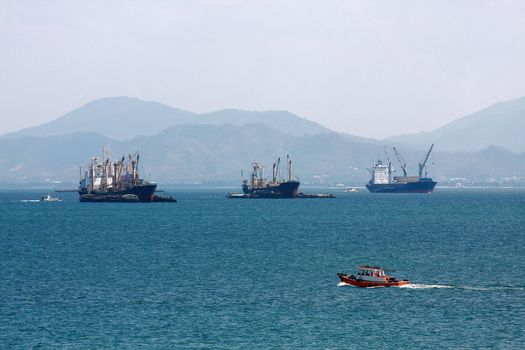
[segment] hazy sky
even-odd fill
[[[0,133],[40,124],[55,118],[94,99],[111,96],[128,96],[157,101],[196,112],[206,112],[226,108],[257,110],[281,109],[290,111],[334,129],[362,136],[385,137],[402,133],[433,129],[496,102],[525,95],[525,1],[188,1],[38,1],[0,0]]]

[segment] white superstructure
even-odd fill
[[[372,175],[372,183],[375,184],[387,184],[391,182],[390,179],[391,170],[390,166],[384,165],[383,165],[381,160],[378,160],[376,164],[375,163],[371,171]]]

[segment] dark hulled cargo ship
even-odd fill
[[[403,176],[393,176],[393,171],[386,147],[385,148],[385,154],[387,165],[383,164],[381,160],[378,160],[370,170],[369,170],[372,176],[370,181],[366,184],[366,188],[373,193],[431,193],[436,185],[437,183],[427,176],[426,171],[423,177],[423,172],[434,145],[432,144],[423,162],[419,164],[419,176],[407,176],[406,165],[407,165],[400,153],[395,147],[393,148],[400,165],[403,172]]]
[[[264,177],[264,168],[259,162],[252,163],[252,172],[249,180],[243,178],[242,185],[243,194],[255,198],[293,198],[297,197],[299,187],[300,183],[297,179],[293,179],[292,168],[292,160],[287,156],[287,170],[288,176],[286,180],[278,180],[278,175],[280,162],[280,158],[273,164],[272,173],[272,179],[269,180]]]
[[[139,177],[138,169],[139,159],[139,154],[129,155],[127,159],[124,157],[118,161],[112,163],[109,148],[104,147],[102,159],[92,158],[87,170],[85,170],[83,176],[80,181],[78,190],[80,202],[152,202],[157,185]],[[82,167],[80,171],[82,173]]]

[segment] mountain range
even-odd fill
[[[268,111],[262,112],[237,110],[231,109],[202,114],[198,114],[165,105],[159,102],[143,101],[135,98],[123,97],[114,97],[95,100],[58,118],[45,124],[25,129],[5,135],[4,137],[37,136],[43,137],[69,134],[79,132],[96,132],[116,140],[124,140],[139,136],[152,136],[169,127],[188,124],[207,125],[217,125],[228,124],[240,126],[253,123],[262,123],[293,135],[314,134],[331,132],[330,130],[317,123],[304,119],[286,111]]]
[[[294,161],[296,173],[304,184],[327,184],[344,183],[354,185],[364,184],[368,179],[367,169],[375,159],[383,158],[385,144],[404,144],[399,147],[408,163],[410,173],[417,174],[417,163],[426,155],[421,146],[428,147],[434,138],[425,142],[423,137],[414,141],[410,136],[394,138],[386,141],[374,140],[332,131],[317,123],[309,121],[286,111],[257,112],[236,110],[225,110],[203,114],[192,113],[154,102],[142,101],[134,98],[118,97],[95,100],[49,123],[0,136],[0,183],[44,182],[53,180],[74,183],[78,180],[79,166],[87,164],[90,158],[99,154],[104,144],[111,147],[114,158],[137,151],[141,153],[142,174],[160,183],[193,183],[239,185],[241,168],[248,172],[251,162],[257,160],[268,166],[279,157],[291,156]],[[442,182],[455,178],[465,178],[475,182],[504,178],[519,178],[525,171],[525,153],[510,152],[508,145],[489,141],[489,147],[473,143],[470,151],[453,147],[454,142],[446,138],[445,131],[440,131],[437,144],[429,162],[428,170],[430,175]],[[513,107],[504,103],[492,107],[459,120],[442,129],[449,130],[452,138],[456,137],[458,130],[463,130],[465,135],[480,135],[472,129],[482,128],[499,114],[501,121],[516,123],[506,128],[517,128],[523,121],[520,107],[525,98],[509,102]],[[505,139],[501,134],[507,130],[503,126],[492,128],[498,133],[489,140]],[[512,144],[515,151],[521,149],[518,141]]]
[[[478,112],[463,117],[431,132],[425,132],[391,137],[385,141],[394,143],[401,142],[418,147],[427,147],[429,143],[436,143],[441,150],[452,151],[478,151],[491,146],[502,147],[515,152],[525,152],[525,136],[523,132],[525,128],[525,96],[509,101],[497,103]]]

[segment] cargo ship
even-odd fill
[[[298,190],[300,183],[297,178],[293,178],[292,167],[292,161],[288,155],[287,158],[287,179],[278,180],[280,162],[280,158],[273,164],[272,173],[272,178],[271,180],[264,178],[264,168],[260,163],[256,162],[252,163],[252,171],[250,179],[245,179],[241,171],[242,183],[242,190],[244,194],[252,198],[296,198],[298,194]]]
[[[397,149],[393,147],[397,159],[403,172],[403,176],[393,176],[394,172],[388,154],[386,146],[385,151],[386,165],[379,159],[370,170],[368,169],[372,176],[369,182],[365,185],[368,190],[373,193],[432,193],[437,183],[427,176],[427,172],[423,173],[427,162],[434,145],[432,144],[423,161],[419,165],[419,172],[418,176],[407,176],[407,172],[406,168],[407,164]]]
[[[139,156],[138,152],[133,155],[129,155],[115,162],[111,162],[111,153],[108,147],[104,147],[103,151],[102,160],[96,157],[92,158],[87,170],[80,169],[81,177],[78,190],[80,202],[152,202],[157,185],[146,180],[140,178],[138,170],[139,162]]]

